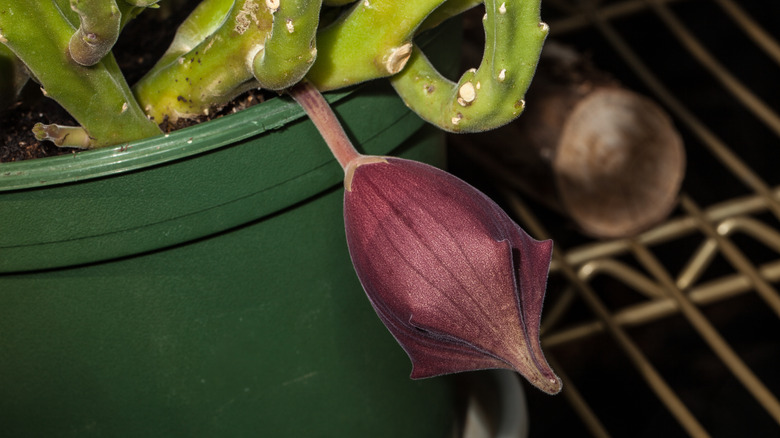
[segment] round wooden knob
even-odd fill
[[[552,161],[553,173],[563,209],[589,234],[601,237],[618,237],[632,235],[660,221],[667,216],[674,205],[684,173],[685,156],[682,141],[668,117],[653,101],[625,89],[607,87],[594,90],[575,106],[565,121]]]

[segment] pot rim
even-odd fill
[[[0,191],[10,191],[86,180],[131,171],[185,158],[223,147],[250,137],[280,128],[292,122],[305,117],[305,112],[292,99],[280,96],[253,106],[242,111],[161,135],[123,144],[98,149],[81,151],[74,154],[0,164]],[[333,104],[352,94],[358,86],[325,95],[328,102]]]
[[[235,113],[161,135],[123,144],[79,152],[74,154],[6,163],[0,163],[0,192],[41,187],[92,179],[153,166],[214,150],[245,139],[277,129],[307,116],[302,108],[288,96],[279,96]],[[423,50],[445,34],[461,27],[459,21],[451,19],[449,24],[445,23],[426,31],[414,39]],[[377,81],[373,80],[323,94],[331,105],[339,102],[363,87]]]

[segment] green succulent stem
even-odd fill
[[[457,82],[452,82],[436,71],[419,48],[415,47],[405,69],[390,79],[391,84],[409,107],[427,121],[449,132],[478,132],[496,128],[514,120],[525,108],[524,96],[534,74],[543,43],[548,33],[548,26],[540,21],[539,0],[487,0],[485,4],[486,12],[483,22],[486,40],[482,61],[478,68],[466,71]]]
[[[66,18],[67,12],[62,11],[54,1],[5,0],[0,8],[0,38],[28,68],[35,80],[40,83],[45,94],[63,106],[81,125],[89,137],[89,144],[71,144],[67,141],[62,145],[69,146],[94,148],[153,136],[161,133],[158,127],[149,120],[137,104],[113,56],[109,54],[93,66],[86,67],[78,64],[69,55],[68,44],[76,28]]]
[[[70,0],[70,7],[79,15],[80,25],[69,41],[69,48],[71,57],[80,64],[86,66],[94,65],[110,52],[119,37],[121,20],[121,14],[115,0]]]
[[[27,81],[29,77],[21,61],[17,58],[13,52],[0,41],[0,111],[4,110],[15,102],[22,88]]]
[[[179,26],[169,47],[157,62],[152,71],[167,66],[180,57],[185,55],[219,29],[226,19],[236,0],[203,0]]]
[[[266,3],[279,6],[272,10],[273,20],[272,29],[263,46],[255,56],[253,62],[253,74],[261,87],[272,90],[281,90],[289,87],[300,81],[309,70],[316,59],[317,51],[315,40],[322,0],[270,0]]]
[[[126,0],[109,0],[104,3],[115,2],[119,10],[120,16],[120,33],[126,24],[137,16],[141,12],[145,9],[145,7],[137,6],[130,3]],[[81,25],[81,17],[78,11],[72,7],[71,0],[50,0],[54,2],[60,11],[70,24],[78,31],[78,29]],[[156,5],[151,5],[150,8],[159,7]],[[94,21],[94,17],[89,19]],[[98,8],[103,7],[100,4]]]
[[[133,88],[136,98],[149,116],[158,122],[194,117],[208,112],[214,107],[226,103],[242,92],[257,85],[253,75],[254,55],[258,53],[272,29],[273,15],[267,4],[272,2],[261,0],[204,0],[183,23],[168,50],[161,59]]]
[[[58,101],[82,126],[37,125],[35,135],[62,145],[91,148],[135,140],[159,134],[158,123],[207,114],[249,88],[260,87],[280,91],[294,86],[305,78],[307,89],[325,91],[387,76],[407,105],[425,120],[451,132],[473,132],[495,128],[516,118],[524,108],[524,98],[548,30],[539,17],[539,0],[485,0],[485,50],[480,67],[466,71],[456,83],[440,74],[413,42],[414,35],[480,3],[476,0],[418,0],[410,3],[391,0],[359,0],[347,12],[319,31],[322,4],[339,11],[349,0],[203,0],[180,26],[171,45],[154,67],[130,90],[110,51],[124,25],[144,8],[157,6],[158,0],[53,0],[49,1],[5,0],[0,7],[0,39],[15,55],[0,57],[0,70],[11,71],[9,65],[17,58],[25,64],[46,95]],[[6,80],[0,87],[6,106],[12,93]]]
[[[346,14],[334,23],[319,32],[317,36],[317,44],[319,55],[306,78],[322,91],[340,88],[373,79],[390,76],[397,73],[403,69],[412,51],[412,39],[416,31],[425,18],[445,0],[420,0],[405,2],[390,0],[361,0]]]

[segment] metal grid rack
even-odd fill
[[[543,322],[542,342],[551,364],[564,380],[564,392],[553,398],[528,389],[532,436],[780,436],[780,307],[780,141],[780,82],[779,5],[772,1],[700,0],[543,0],[543,17],[550,25],[551,37],[590,53],[598,66],[615,74],[625,85],[654,99],[668,111],[684,138],[688,158],[687,175],[676,209],[665,222],[633,238],[596,241],[579,236],[564,221],[525,199],[499,180],[492,182],[521,225],[537,238],[554,238],[556,243]]]

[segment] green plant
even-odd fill
[[[307,111],[345,171],[345,213],[349,245],[356,270],[380,318],[410,355],[415,367],[413,378],[481,368],[502,367],[518,370],[541,389],[554,394],[561,384],[544,360],[537,337],[552,243],[534,241],[487,197],[443,171],[388,157],[365,157],[356,152],[319,93],[386,77],[409,108],[444,131],[475,132],[495,128],[517,118],[525,106],[524,96],[533,75],[548,27],[539,20],[539,0],[485,0],[485,51],[481,64],[452,82],[436,71],[414,41],[415,35],[481,3],[473,0],[422,0],[406,2],[387,0],[314,0],[202,0],[179,27],[169,49],[132,88],[123,77],[111,50],[125,25],[138,14],[158,6],[158,0],[3,0],[0,4],[0,103],[9,104],[15,97],[26,73],[77,120],[79,126],[35,125],[35,136],[63,146],[89,149],[124,143],[161,134],[158,123],[207,114],[246,90],[258,87],[291,94]]]
[[[516,118],[524,107],[523,97],[531,79],[548,28],[539,20],[539,0],[486,0],[484,22],[486,41],[485,55],[480,66],[463,74],[455,83],[438,74],[412,40],[416,34],[481,3],[473,0],[422,0],[415,2],[398,2],[387,0],[362,0],[347,8],[341,0],[202,0],[179,28],[168,50],[145,76],[131,87],[124,78],[111,51],[124,26],[139,13],[159,6],[158,0],[4,0],[0,6],[0,42],[5,46],[0,53],[0,103],[8,104],[18,86],[19,75],[9,73],[20,60],[47,95],[67,110],[81,126],[37,125],[35,135],[61,146],[92,148],[118,144],[161,134],[158,123],[199,116],[229,101],[247,89],[260,87],[280,92],[305,78],[323,92],[387,76],[401,97],[419,115],[443,129],[455,132],[470,132],[491,129]]]

